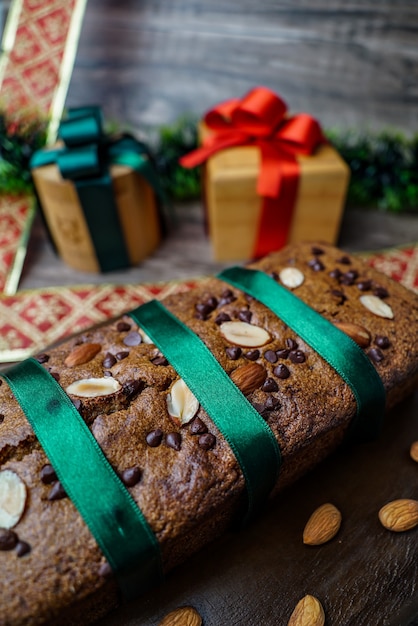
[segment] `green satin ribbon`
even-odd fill
[[[157,540],[139,508],[107,460],[92,434],[67,395],[49,373],[35,359],[29,359],[1,374],[9,384],[65,490],[83,518],[110,564],[125,598],[130,599],[149,589],[162,579],[161,556]]]
[[[30,164],[31,169],[56,163],[62,177],[73,181],[82,207],[101,271],[105,272],[127,267],[131,264],[122,231],[115,200],[109,166],[115,164],[126,165],[142,175],[152,187],[158,197],[163,195],[146,145],[127,134],[117,138],[108,138],[103,132],[103,123],[101,111],[98,107],[83,107],[69,110],[67,118],[61,122],[58,134],[66,146],[54,149],[37,151],[32,157]]]
[[[244,522],[248,522],[255,515],[277,481],[281,460],[280,450],[271,429],[232,381],[207,347],[200,338],[169,311],[159,301],[151,301],[128,313],[148,335],[185,382],[228,442],[241,468],[245,479],[248,497],[248,509]]]
[[[385,390],[381,379],[365,353],[353,340],[292,293],[266,274],[260,271],[238,267],[231,267],[220,273],[217,278],[246,292],[264,304],[332,366],[350,387],[356,399],[357,405],[357,414],[351,425],[347,438],[367,441],[376,437],[382,426],[385,408]]]

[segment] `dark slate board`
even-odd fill
[[[379,441],[341,450],[271,503],[256,522],[244,530],[229,533],[197,554],[186,563],[169,574],[162,586],[142,599],[120,609],[100,622],[100,626],[156,626],[166,613],[182,605],[193,605],[202,616],[204,626],[261,626],[286,625],[292,611],[299,599],[309,592],[323,603],[327,626],[418,626],[418,528],[404,533],[392,533],[381,526],[376,513],[385,503],[396,498],[418,498],[418,465],[408,456],[411,442],[418,439],[418,392],[390,413]],[[302,544],[302,533],[305,523],[313,510],[325,502],[331,502],[340,508],[344,520],[338,535],[326,545],[311,548]]]

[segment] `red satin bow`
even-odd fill
[[[204,120],[207,127],[213,131],[204,141],[202,146],[181,158],[180,165],[190,168],[201,164],[218,151],[236,146],[254,145],[260,147],[261,163],[257,184],[257,192],[263,199],[258,235],[253,257],[260,257],[275,249],[280,249],[287,242],[297,191],[299,176],[299,166],[296,154],[311,155],[317,146],[326,140],[316,119],[304,113],[285,118],[287,107],[283,100],[270,90],[264,87],[256,87],[241,99],[232,99],[219,104],[205,115]]]

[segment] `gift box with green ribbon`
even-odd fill
[[[316,240],[333,244],[337,242],[349,179],[349,169],[337,152],[326,140],[318,122],[308,114],[288,115],[285,101],[265,87],[256,87],[240,99],[232,99],[219,104],[207,112],[200,127],[201,146],[180,159],[180,164],[187,168],[204,164],[204,185],[208,227],[215,259],[221,261],[246,260],[260,257],[272,251],[281,249],[285,244],[308,240]]]
[[[61,142],[54,147],[36,152],[31,160],[31,171],[45,222],[57,252],[64,262],[77,270],[91,272],[105,272],[124,268],[138,263],[152,253],[159,244],[161,236],[161,224],[158,206],[159,187],[158,180],[147,146],[130,135],[110,137],[104,133],[101,110],[97,107],[84,107],[69,110],[66,118],[61,122],[58,135]]]

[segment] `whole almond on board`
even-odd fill
[[[88,362],[96,356],[100,351],[102,347],[100,344],[92,343],[85,343],[77,346],[72,350],[65,360],[65,365],[68,367],[73,367],[84,364]]]
[[[413,499],[397,499],[388,503],[380,509],[378,516],[381,523],[386,529],[396,532],[401,532],[409,530],[417,526],[418,524],[418,501]]]
[[[412,443],[410,449],[410,455],[412,459],[416,462],[418,462],[418,441],[416,441]]]
[[[337,533],[341,525],[342,517],[340,512],[332,503],[325,503],[318,508],[313,512],[306,525],[303,532],[303,543],[307,545],[321,545],[332,539]]]
[[[334,324],[337,328],[343,332],[356,342],[361,348],[367,348],[370,344],[371,340],[371,336],[368,330],[362,326],[354,323],[348,322],[334,322]]]
[[[222,335],[227,341],[235,345],[246,347],[259,347],[264,345],[271,340],[270,334],[263,328],[243,321],[228,321],[221,324],[219,328]]]
[[[245,396],[250,393],[262,385],[267,375],[265,368],[262,365],[252,362],[236,368],[231,374],[231,379]]]
[[[325,616],[323,608],[318,599],[311,595],[307,595],[301,599],[296,606],[292,614],[288,623],[288,626],[323,626],[325,623]]]
[[[194,608],[189,606],[184,606],[186,607],[181,607],[172,611],[165,616],[158,626],[202,626],[202,619],[198,612]]]

